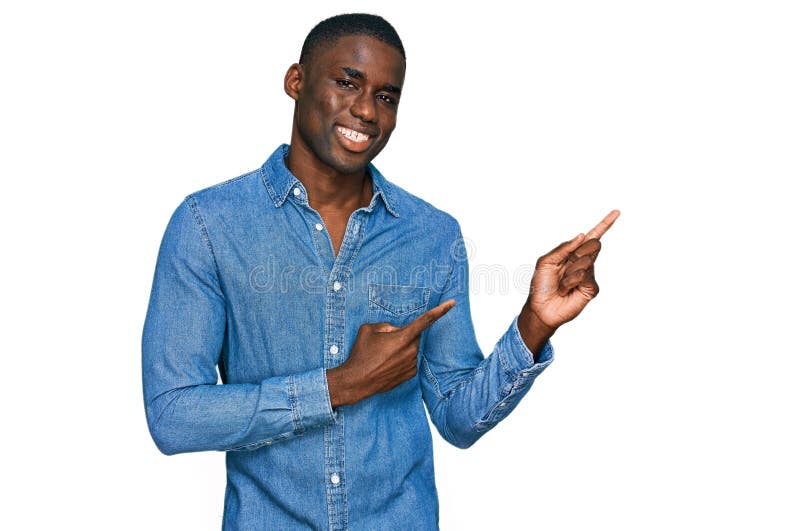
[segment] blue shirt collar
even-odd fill
[[[283,206],[293,187],[298,186],[302,187],[302,183],[290,172],[285,163],[285,159],[288,155],[289,149],[289,144],[281,144],[261,167],[261,173],[263,181],[276,208]],[[393,199],[394,187],[377,169],[371,162],[367,169],[370,174],[373,185],[373,196],[366,210],[372,212],[380,196],[388,212],[395,217],[399,217]]]

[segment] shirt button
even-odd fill
[[[340,478],[338,474],[334,473],[335,474],[332,474],[330,479],[332,484],[336,485],[339,484],[340,480]]]
[[[315,226],[316,230],[318,231],[322,231],[323,229],[323,225],[319,223],[318,222]]]
[[[500,408],[504,408],[508,405],[504,402],[502,402],[497,406]]]
[[[294,197],[295,196],[299,196],[300,194],[301,193],[299,188],[295,187],[293,190]]]
[[[339,281],[335,281],[333,284],[333,290],[335,291],[339,291],[341,288],[341,284]]]
[[[338,346],[334,344],[334,345],[331,346],[329,350],[331,354],[337,354],[339,351]]]

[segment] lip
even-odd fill
[[[367,129],[359,127],[352,127],[339,124],[335,124],[334,129],[337,137],[341,145],[347,150],[352,152],[359,153],[366,151],[374,142],[377,137],[377,132],[372,129]],[[367,140],[359,142],[352,140],[343,134],[340,130],[340,128],[351,130],[361,134],[369,136]]]
[[[334,125],[337,127],[342,127],[348,129],[373,137],[377,136],[379,134],[379,130],[376,128],[365,127],[354,125],[348,125],[337,123]]]

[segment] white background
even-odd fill
[[[434,435],[442,529],[798,529],[800,488],[797,316],[797,196],[792,184],[800,177],[800,17],[794,1],[674,1],[530,2],[524,11],[513,2],[426,4],[425,9],[360,2],[108,2],[8,2],[0,10],[0,145],[4,384],[0,389],[3,415],[4,529],[219,529],[225,482],[223,453],[162,456],[148,436],[141,393],[140,338],[158,244],[170,214],[186,194],[258,167],[290,133],[292,101],[282,91],[282,78],[314,23],[340,11],[377,11],[396,26],[408,51],[408,70],[396,135],[375,162],[388,178],[456,216],[473,247],[472,267],[494,267],[512,274],[560,242],[588,229],[613,207],[623,215],[606,237],[597,272],[603,292],[577,320],[563,327],[554,339],[556,359],[513,415],[466,452],[450,447]],[[487,353],[521,306],[525,294],[511,282],[506,289],[475,286],[471,304],[480,342]]]

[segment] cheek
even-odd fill
[[[302,102],[307,125],[317,129],[322,129],[328,127],[334,116],[337,112],[337,108],[341,105],[336,95],[325,91],[311,90],[306,93],[306,99]]]
[[[394,130],[396,126],[396,113],[388,113],[388,111],[381,121],[382,125],[382,130],[386,138],[388,138]]]
[[[321,114],[329,115],[335,111],[337,107],[337,100],[334,96],[329,96],[322,99],[318,102],[319,110]]]
[[[317,114],[322,118],[332,119],[340,111],[344,104],[341,98],[329,93],[328,95],[322,95],[317,101]]]

